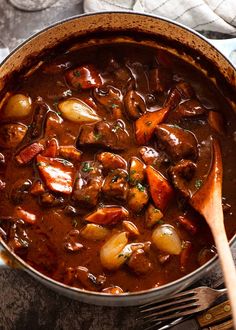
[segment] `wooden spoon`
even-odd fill
[[[212,141],[212,161],[210,170],[207,178],[202,187],[195,193],[191,199],[190,204],[204,217],[210,228],[214,238],[220,261],[224,276],[225,284],[228,290],[228,296],[230,300],[235,330],[236,328],[236,270],[225,231],[222,204],[222,175],[223,171],[221,153],[220,147],[218,141],[213,138]]]

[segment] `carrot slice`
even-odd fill
[[[97,210],[86,217],[85,220],[92,223],[104,225],[113,224],[120,222],[125,219],[129,216],[129,212],[126,209],[122,207],[106,207],[98,209]]]
[[[66,79],[67,81],[72,87],[82,89],[89,89],[95,87],[99,87],[102,83],[101,77],[100,76],[93,65],[86,65],[74,69],[67,72],[66,75]]]
[[[166,208],[170,200],[172,199],[174,192],[171,186],[165,177],[163,177],[161,173],[154,169],[152,166],[148,165],[146,169],[147,178],[149,186],[151,196],[156,207],[162,211]]]
[[[19,153],[16,157],[16,161],[21,165],[29,163],[32,159],[44,149],[43,145],[39,143],[33,143],[27,146],[19,152]]]
[[[74,177],[74,168],[73,164],[63,159],[59,159],[46,157],[39,155],[37,157],[37,164],[40,173],[47,187],[51,190],[62,193],[67,194],[72,193]]]
[[[141,116],[135,123],[136,136],[136,140],[139,145],[144,145],[148,143],[152,136],[157,125],[163,121],[169,111],[169,107],[166,107],[154,112],[148,112]]]

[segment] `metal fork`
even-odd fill
[[[140,315],[137,320],[142,320],[142,325],[149,323],[154,323],[167,320],[174,319],[202,311],[210,307],[216,299],[228,292],[227,289],[222,289],[218,290],[207,287],[199,287],[190,290],[179,293],[168,298],[165,298],[154,302],[139,306]]]

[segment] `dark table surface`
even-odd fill
[[[0,330],[27,330],[42,329],[46,330],[51,329],[84,329],[88,330],[97,329],[137,329],[138,325],[135,319],[137,315],[137,308],[133,307],[119,308],[104,307],[89,305],[72,300],[59,295],[46,288],[24,272],[19,270],[0,269]],[[7,0],[0,0],[0,40],[11,50],[28,37],[48,25],[62,19],[79,14],[83,12],[83,7],[80,0],[59,0],[52,6],[42,11],[34,12],[26,12],[15,9]],[[212,278],[207,277],[202,283],[212,284]],[[217,273],[212,277],[217,278],[221,275]]]

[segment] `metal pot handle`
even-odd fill
[[[224,55],[231,60],[234,65],[236,65],[236,38],[232,38],[230,39],[208,39],[209,42],[214,46]]]
[[[9,267],[6,263],[2,257],[4,249],[2,245],[1,244],[0,242],[0,269],[9,268]]]

